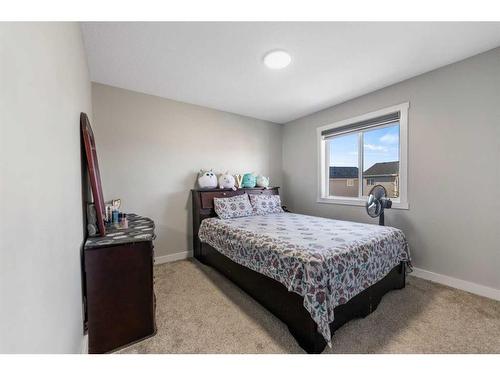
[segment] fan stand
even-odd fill
[[[381,226],[385,226],[384,212],[382,212],[379,216],[379,225]]]

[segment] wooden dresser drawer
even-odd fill
[[[153,285],[153,250],[152,241],[120,244],[119,245],[85,250],[84,255],[86,290],[86,297],[89,339],[89,353],[93,354],[109,352],[142,339],[152,336],[156,333],[155,318],[155,299]]]

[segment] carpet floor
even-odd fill
[[[287,326],[223,276],[213,269],[193,260],[184,260],[155,266],[155,291],[157,299],[156,319],[158,331],[155,336],[121,350],[119,353],[304,353],[288,331]],[[342,327],[333,335],[332,348],[326,348],[324,353],[500,353],[500,302],[485,298],[410,276],[405,289],[392,291],[385,295],[377,309],[366,318],[353,320]]]

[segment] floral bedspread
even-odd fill
[[[199,238],[235,262],[274,279],[286,286],[288,289],[304,297],[304,306],[318,326],[318,330],[331,346],[331,334],[329,325],[334,319],[334,308],[346,302],[387,275],[389,271],[402,261],[410,261],[410,256],[407,241],[402,231],[395,228],[288,213],[275,214],[244,217],[224,220],[213,218],[203,220],[199,230]]]

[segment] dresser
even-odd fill
[[[89,340],[89,353],[106,353],[154,335],[156,331],[155,318],[155,298],[153,286],[154,240],[154,223],[151,219],[128,213],[128,228],[110,225],[106,227],[106,235],[102,237],[89,237],[85,242],[83,254],[84,299],[86,323]]]
[[[235,190],[229,189],[192,189],[192,204],[193,226],[193,253],[194,257],[203,262],[204,262],[202,245],[198,237],[198,233],[201,222],[203,219],[217,216],[214,210],[213,201],[214,197],[222,198],[245,194],[260,194],[275,195],[279,194],[279,187],[261,188],[257,187],[255,188],[243,188]]]

